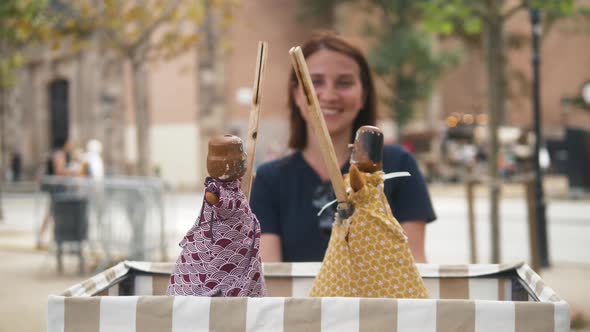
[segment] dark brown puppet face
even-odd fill
[[[362,172],[372,173],[381,170],[383,166],[383,151],[384,137],[382,131],[378,128],[374,126],[362,126],[357,130],[353,146],[350,162],[351,165],[355,165]]]
[[[244,176],[246,169],[246,154],[243,147],[242,141],[239,137],[231,135],[224,135],[222,136],[217,136],[210,139],[208,144],[207,169],[210,176],[219,181],[232,181]]]

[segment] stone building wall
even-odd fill
[[[119,92],[121,84],[120,72],[116,69],[118,65],[110,60],[109,56],[102,55],[94,48],[78,54],[55,53],[45,49],[37,49],[32,51],[25,66],[19,72],[16,86],[14,87],[7,117],[7,151],[19,151],[22,157],[25,178],[32,179],[42,172],[51,148],[51,124],[49,85],[56,80],[64,80],[68,81],[69,136],[75,147],[83,149],[89,139],[96,138],[103,142],[109,164],[114,165],[113,171],[122,172],[121,157],[123,153],[120,140],[123,135],[122,129],[114,120],[112,128],[108,128],[107,115],[117,117],[121,109],[121,97]],[[108,94],[109,102],[104,101]]]

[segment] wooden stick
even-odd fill
[[[526,202],[528,214],[528,225],[530,258],[531,268],[539,274],[541,264],[540,261],[537,224],[536,220],[535,195],[535,185],[534,178],[531,177],[530,179],[526,179],[522,182],[525,188],[526,196]]]
[[[303,90],[313,130],[318,138],[323,158],[328,170],[329,175],[339,206],[345,204],[349,206],[344,181],[338,163],[334,148],[317,98],[301,48],[298,46],[290,49],[290,54],[293,66],[299,82]]]
[[[469,178],[467,179],[466,188],[467,207],[468,217],[468,229],[469,239],[470,261],[471,264],[475,264],[478,262],[477,253],[477,237],[476,228],[475,205],[475,196],[474,191],[477,181],[471,176],[471,172]]]
[[[252,106],[250,113],[248,134],[247,141],[247,159],[246,172],[243,177],[242,182],[242,190],[245,194],[247,199],[249,200],[252,183],[254,162],[256,150],[256,143],[258,132],[260,109],[260,104],[262,93],[261,89],[263,81],[264,73],[268,51],[268,44],[264,41],[260,41],[258,45],[258,52],[254,83],[253,87]]]

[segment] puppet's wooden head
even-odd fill
[[[357,130],[350,159],[351,166],[354,165],[362,172],[373,173],[382,169],[383,165],[383,151],[384,137],[382,131],[378,128],[374,126],[362,126]]]
[[[246,154],[243,147],[242,141],[239,137],[232,135],[224,135],[222,136],[217,136],[210,139],[208,144],[207,167],[208,172],[211,177],[217,180],[226,182],[235,180],[243,176],[246,171]]]

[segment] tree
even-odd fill
[[[299,18],[303,21],[309,22],[320,28],[325,28],[329,29],[333,28],[336,20],[335,11],[338,5],[345,3],[355,1],[353,0],[301,0],[301,5],[299,13]]]
[[[113,51],[122,59],[130,64],[132,75],[132,84],[133,108],[135,117],[138,160],[137,165],[138,175],[151,175],[151,150],[150,133],[151,115],[148,103],[148,88],[146,70],[146,64],[152,61],[168,60],[195,46],[200,40],[199,28],[206,17],[205,5],[203,1],[163,0],[126,1],[122,0],[80,0],[78,1],[61,1],[62,5],[70,9],[66,11],[62,10],[54,14],[59,17],[59,31],[63,36],[77,40],[84,39],[91,35],[96,37],[100,48]],[[228,1],[207,1],[212,6],[222,6]]]
[[[15,71],[19,68],[22,63],[22,57],[20,52],[25,45],[33,40],[40,39],[44,34],[44,21],[41,15],[45,6],[45,1],[41,0],[3,0],[0,4],[0,161],[0,183],[2,183],[4,178],[7,155],[5,119],[8,111],[7,104],[8,92],[14,83],[14,77]],[[0,206],[0,220],[4,219],[1,203]]]
[[[435,83],[446,68],[458,61],[458,54],[451,52],[435,52],[432,47],[433,35],[421,27],[420,23],[423,17],[423,11],[416,1],[408,0],[370,0],[368,11],[372,11],[376,8],[380,10],[381,18],[376,25],[370,26],[368,31],[370,36],[376,38],[369,52],[369,59],[376,73],[383,78],[391,94],[385,99],[400,129],[410,120],[415,112],[416,103],[425,100],[430,96]]]
[[[211,0],[202,0],[205,18],[202,24],[199,28],[203,37],[198,45],[197,61],[198,65],[196,76],[200,78],[197,93],[199,97],[199,106],[198,123],[200,143],[199,151],[207,151],[209,139],[213,136],[220,134],[220,130],[224,130],[226,94],[226,87],[224,79],[224,56],[223,37],[225,30],[232,18],[231,11],[234,4],[230,0],[222,3]],[[200,178],[208,176],[205,165],[201,164]]]
[[[499,263],[501,255],[500,251],[499,196],[500,188],[498,179],[497,156],[499,146],[497,133],[506,113],[506,41],[504,37],[504,30],[506,22],[515,14],[531,6],[540,9],[545,15],[547,24],[551,24],[561,17],[572,14],[574,5],[573,0],[521,0],[508,2],[503,0],[423,0],[421,5],[425,12],[425,23],[430,30],[445,34],[451,34],[456,31],[465,32],[467,36],[477,34],[482,36],[483,41],[488,91],[489,138],[488,149],[488,167],[490,206],[490,219],[492,230],[492,262]]]
[[[400,129],[411,120],[418,102],[428,99],[431,94],[433,86],[446,68],[458,61],[458,54],[454,52],[434,52],[433,47],[433,34],[425,29],[420,25],[424,15],[424,10],[417,1],[405,0],[370,0],[366,2],[347,0],[326,0],[322,1],[308,0],[301,0],[302,6],[300,14],[303,19],[323,28],[333,28],[335,21],[335,9],[340,5],[346,3],[354,3],[361,6],[363,11],[373,18],[367,22],[366,34],[373,41],[369,49],[369,60],[374,70],[383,80],[388,89],[389,95],[383,99],[388,106]],[[380,19],[373,20],[376,13]]]

